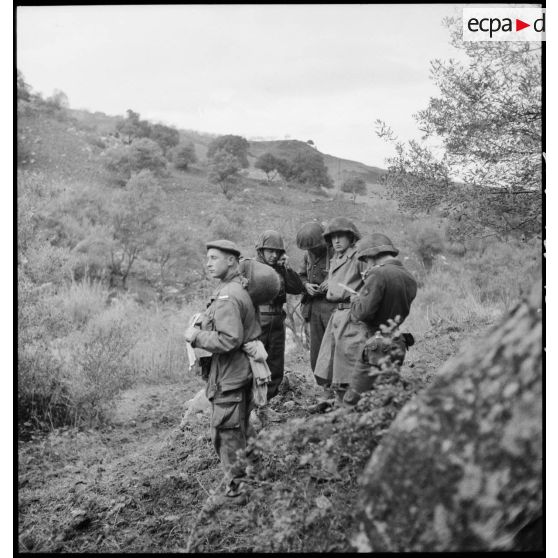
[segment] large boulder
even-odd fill
[[[480,341],[443,365],[432,384],[403,408],[369,461],[362,478],[363,486],[359,508],[360,528],[354,544],[362,551],[444,551],[533,550],[542,548],[542,353],[541,288],[539,284],[527,301],[517,306],[503,322]]]

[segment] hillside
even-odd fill
[[[377,184],[381,176],[387,172],[383,168],[369,166],[362,163],[341,158],[328,154],[321,154],[337,189],[346,178],[356,176],[363,178],[369,184]],[[307,150],[318,151],[306,142],[298,140],[275,140],[273,141],[250,141],[249,159],[251,170],[256,177],[261,177],[259,172],[253,168],[256,159],[264,153],[270,152],[277,156],[291,159],[297,152]],[[119,117],[115,116],[110,116],[100,112],[91,113],[87,111],[70,109],[69,113],[84,127],[94,129],[102,136],[106,136],[113,132]],[[198,160],[205,160],[208,145],[217,135],[191,130],[178,129],[182,142],[193,142]]]
[[[114,234],[123,188],[115,185],[105,163],[108,150],[119,142],[111,135],[116,117],[82,111],[59,111],[51,115],[25,106],[18,117],[18,144],[22,149],[18,178],[18,278],[19,546],[21,552],[278,552],[353,551],[357,520],[355,508],[361,471],[402,406],[429,383],[439,366],[465,342],[472,344],[525,292],[537,277],[541,257],[531,243],[499,243],[491,239],[459,247],[446,238],[443,217],[403,214],[392,199],[363,196],[353,202],[339,191],[323,193],[257,179],[252,167],[227,196],[209,181],[203,155],[212,136],[181,130],[181,136],[193,140],[200,162],[183,172],[168,164],[154,180],[158,189],[155,244],[141,244],[139,238],[126,239],[137,249],[127,285],[111,285],[103,273],[86,280],[94,268],[105,271],[122,252],[122,239]],[[353,219],[362,233],[384,232],[400,250],[400,257],[419,282],[419,292],[404,327],[416,337],[399,378],[379,385],[356,413],[310,414],[318,393],[310,368],[300,320],[289,331],[285,363],[288,376],[272,406],[280,421],[263,426],[253,442],[255,458],[250,479],[250,504],[238,510],[211,508],[211,493],[220,487],[222,476],[210,439],[207,413],[194,414],[181,424],[185,404],[202,386],[201,378],[187,371],[183,332],[193,312],[202,310],[215,286],[205,273],[205,241],[225,237],[237,242],[245,256],[253,256],[259,232],[272,228],[284,234],[290,266],[296,268],[303,258],[294,241],[298,227],[310,218],[326,221],[339,214]],[[299,149],[314,149],[301,141],[250,143],[250,163],[268,149],[286,157]],[[379,169],[327,156],[328,164],[362,176],[373,185]],[[175,248],[163,279],[157,242],[164,248]],[[290,297],[289,312],[296,306],[299,297]],[[78,264],[86,275],[73,275]]]

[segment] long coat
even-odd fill
[[[362,274],[366,266],[363,262],[359,262],[356,256],[357,249],[353,245],[341,256],[336,255],[331,259],[328,280],[327,300],[344,305],[344,309],[337,307],[330,319],[323,337],[314,372],[315,375],[328,383],[341,384],[348,384],[359,354],[367,338],[367,328],[363,323],[351,317],[349,302],[351,293],[339,285],[340,283],[358,292],[363,284]]]

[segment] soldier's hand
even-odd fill
[[[318,286],[319,292],[323,293],[327,292],[328,288],[328,280],[326,279]]]
[[[307,292],[310,296],[314,296],[319,293],[319,287],[317,284],[309,283],[305,283],[305,288]]]
[[[184,336],[187,342],[191,343],[192,341],[200,330],[201,329],[194,327],[196,326],[189,326],[184,333]]]

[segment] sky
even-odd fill
[[[293,5],[69,6],[17,7],[17,65],[33,89],[48,97],[56,88],[67,94],[71,107],[123,116],[128,108],[140,113],[143,118],[183,128],[218,134],[238,134],[250,139],[312,139],[320,151],[377,166],[385,166],[385,158],[393,154],[393,147],[374,135],[374,121],[379,118],[388,123],[402,140],[421,137],[412,115],[427,106],[429,98],[438,92],[429,78],[430,60],[462,55],[448,43],[448,31],[442,24],[443,17],[460,14],[462,4],[430,5]]]

